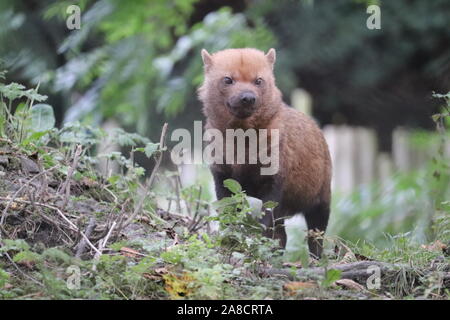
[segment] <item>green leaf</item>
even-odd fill
[[[309,251],[306,247],[302,247],[299,253],[300,262],[303,268],[308,268],[309,264]]]
[[[32,107],[31,112],[31,129],[35,132],[40,132],[49,130],[55,127],[55,118],[54,114],[53,109],[50,105],[46,104],[37,104]]]
[[[26,241],[21,239],[14,240],[8,239],[4,239],[3,241],[3,245],[4,246],[0,247],[0,252],[4,252],[12,250],[16,251],[29,250],[30,247]]]
[[[263,208],[269,209],[273,209],[278,206],[278,203],[274,201],[269,201],[265,202],[263,206],[265,207]]]
[[[37,93],[37,89],[29,89],[24,92],[24,96],[26,96],[29,100],[41,102],[47,100],[48,96],[44,95],[41,95]]]
[[[24,146],[26,146],[32,142],[38,141],[44,136],[49,133],[48,129],[47,131],[37,132],[32,133],[28,138],[23,141],[22,141],[21,145]]]
[[[3,270],[1,268],[0,270],[0,289],[4,287],[6,283],[9,279],[9,274]]]
[[[13,261],[16,262],[37,262],[41,260],[41,256],[38,254],[31,251],[23,251],[18,253],[13,257]]]
[[[1,93],[9,100],[13,100],[19,98],[21,98],[24,94],[23,89],[25,89],[25,86],[14,82],[7,85],[0,84],[0,93]]]
[[[238,193],[242,191],[242,187],[241,186],[236,180],[232,179],[227,179],[223,181],[224,186],[230,191],[234,194]]]
[[[121,128],[115,128],[113,132],[113,136],[117,142],[120,146],[135,146],[139,144],[145,144],[149,143],[149,139],[140,135],[136,133],[129,133],[125,131]]]
[[[333,283],[341,278],[341,271],[336,269],[329,269],[326,273],[325,277],[321,283],[323,287],[328,287]]]
[[[112,175],[112,176],[108,178],[108,182],[113,185],[117,183],[120,179],[120,176],[118,175]]]
[[[216,201],[212,203],[213,208],[217,210],[218,209],[232,205],[235,205],[237,202],[237,200],[231,197],[225,197],[220,200]]]
[[[147,143],[144,150],[146,156],[149,158],[158,150],[159,144],[160,143]]]
[[[134,170],[134,171],[136,175],[137,176],[139,177],[144,176],[145,172],[145,169],[141,167],[136,167]]]
[[[45,250],[42,254],[43,255],[41,256],[47,260],[52,260],[55,262],[59,262],[69,264],[72,262],[72,259],[68,254],[61,250],[54,247],[55,248],[49,248]]]
[[[14,116],[19,117],[25,117],[27,112],[27,104],[23,103],[19,103],[14,113]]]

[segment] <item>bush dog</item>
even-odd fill
[[[223,184],[224,179],[232,178],[239,182],[248,195],[266,201],[276,201],[278,205],[271,214],[266,214],[261,221],[266,227],[265,235],[278,239],[284,248],[286,244],[286,234],[284,226],[284,218],[300,213],[304,215],[308,229],[308,244],[310,253],[316,257],[322,256],[323,236],[328,223],[330,208],[331,161],[327,144],[321,131],[314,120],[303,113],[288,106],[283,102],[280,90],[276,86],[273,71],[276,55],[275,49],[270,49],[266,54],[260,50],[249,48],[242,49],[229,49],[210,54],[205,49],[201,52],[204,68],[204,82],[198,90],[199,99],[203,104],[203,111],[207,119],[205,129],[213,128],[225,133],[225,129],[266,129],[269,141],[274,128],[278,131],[278,144],[279,168],[277,173],[270,175],[262,175],[260,171],[262,164],[234,164],[220,163],[211,165],[218,200],[230,194]],[[225,147],[223,157],[229,151]]]

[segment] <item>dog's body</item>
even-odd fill
[[[297,213],[303,213],[309,230],[325,231],[328,223],[330,200],[331,162],[328,147],[321,131],[313,120],[304,114],[285,105],[282,100],[280,92],[276,86],[273,71],[275,60],[275,50],[271,49],[267,54],[255,49],[227,49],[211,55],[203,49],[202,54],[205,71],[205,81],[199,89],[199,98],[203,103],[207,121],[206,128],[215,128],[224,133],[226,129],[268,129],[269,141],[271,129],[279,129],[279,171],[273,175],[260,175],[261,164],[213,164],[211,168],[215,181],[217,197],[221,198],[230,195],[223,185],[224,180],[230,178],[237,180],[249,196],[259,198],[265,202],[271,200],[279,203],[272,216],[266,215],[262,221],[268,228],[267,235],[280,239],[282,247],[286,245],[286,235],[282,218],[291,216]],[[310,235],[308,243],[312,254],[319,257],[322,251],[322,240]],[[276,229],[269,229],[274,225]]]

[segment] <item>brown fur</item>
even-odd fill
[[[328,221],[330,197],[331,164],[328,147],[321,131],[313,120],[304,114],[285,105],[282,100],[281,94],[275,84],[273,69],[275,58],[275,52],[272,48],[267,55],[257,49],[228,49],[209,55],[206,51],[202,51],[205,70],[205,81],[198,91],[199,97],[204,106],[203,110],[207,119],[206,128],[215,128],[223,131],[230,128],[280,129],[280,171],[274,176],[260,176],[257,165],[215,165],[211,167],[215,179],[218,198],[228,195],[223,186],[223,179],[233,178],[239,181],[248,195],[258,197],[264,201],[271,200],[279,202],[274,218],[290,216],[301,211],[304,215],[309,228],[325,231]],[[245,91],[254,93],[256,98],[251,115],[243,119],[235,116],[230,110],[230,101],[235,101],[233,97]],[[317,256],[321,254],[321,241],[310,238],[309,244],[311,252]],[[284,227],[276,228],[274,235],[285,245],[286,239]],[[269,227],[275,222],[269,217],[265,217],[263,222]],[[233,78],[233,84],[227,86],[223,81],[224,77]],[[263,85],[255,85],[256,78],[263,78]]]

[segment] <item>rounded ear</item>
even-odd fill
[[[203,63],[206,71],[207,70],[212,66],[212,56],[206,51],[208,50],[202,49],[201,52]]]
[[[265,55],[268,60],[272,66],[273,66],[276,60],[276,52],[274,48],[273,48],[269,49],[269,50],[266,55]]]

